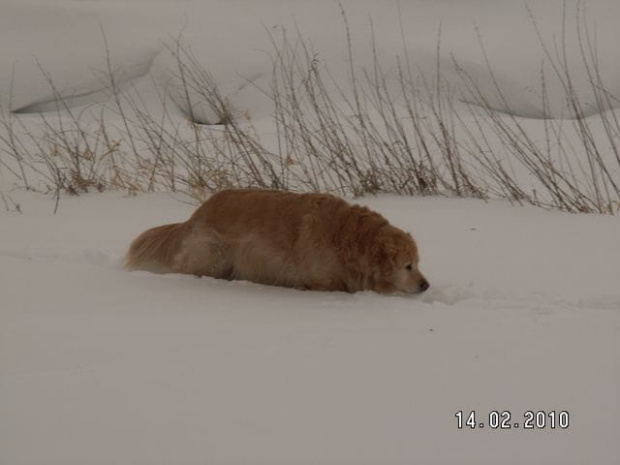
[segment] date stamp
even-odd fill
[[[567,430],[570,425],[570,415],[568,411],[541,411],[528,410],[519,415],[513,415],[511,411],[505,410],[500,411],[494,410],[487,413],[479,413],[474,410],[468,411],[459,410],[454,415],[459,430],[542,430],[546,429],[551,430]]]

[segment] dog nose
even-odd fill
[[[425,279],[423,278],[420,283],[419,286],[419,291],[422,292],[426,291],[430,286],[429,282]]]

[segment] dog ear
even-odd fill
[[[399,251],[399,249],[392,243],[386,245],[385,250],[385,254],[386,258],[385,259],[386,265],[390,266],[393,270],[396,264],[396,259],[398,255]]]
[[[374,244],[371,262],[384,274],[393,270],[395,265],[396,258],[398,251],[397,247],[389,240],[384,240]]]

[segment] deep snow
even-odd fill
[[[413,232],[421,248],[423,268],[434,286],[423,297],[307,292],[188,276],[126,272],[119,267],[130,238],[149,226],[185,219],[193,208],[163,194],[125,198],[115,193],[62,199],[58,215],[52,215],[53,201],[25,195],[19,199],[24,214],[1,212],[0,289],[3,304],[0,316],[0,464],[130,463],[368,464],[453,463],[489,464],[506,463],[617,463],[620,453],[617,440],[620,384],[620,288],[620,222],[618,218],[574,215],[512,207],[501,202],[385,197],[361,201],[384,213],[394,223]],[[493,410],[509,410],[520,423],[526,410],[569,411],[571,422],[568,430],[458,431],[454,413],[474,409],[482,416]]]

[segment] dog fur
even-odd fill
[[[389,224],[383,216],[363,206],[352,205],[332,195],[315,193],[297,194],[278,191],[242,189],[220,191],[204,202],[186,222],[155,227],[144,232],[133,241],[127,253],[126,269],[192,274],[232,280],[236,279],[300,289],[353,292],[370,290],[381,293],[415,293],[424,291],[430,286],[418,268],[419,257],[416,244],[411,235]]]

